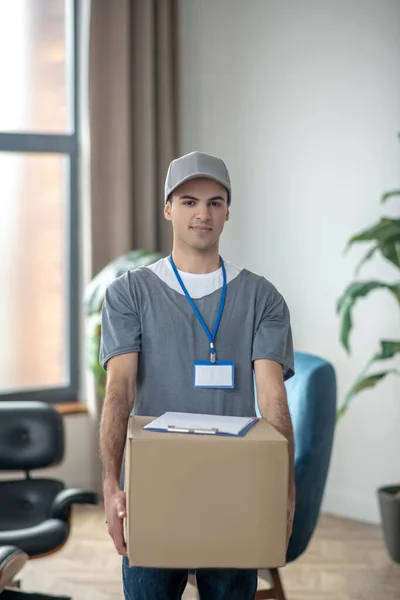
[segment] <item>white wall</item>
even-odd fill
[[[380,291],[358,306],[354,315],[355,329],[351,339],[353,353],[349,359],[338,342],[339,322],[335,313],[335,301],[352,278],[355,265],[365,248],[355,249],[345,258],[342,251],[349,237],[386,214],[399,216],[398,199],[383,208],[377,202],[382,192],[400,186],[400,146],[396,137],[400,127],[400,3],[396,0],[301,0],[181,0],[180,42],[181,46],[181,153],[198,149],[223,156],[230,170],[233,184],[232,215],[223,236],[222,249],[224,257],[267,277],[281,290],[290,305],[296,349],[318,354],[333,362],[337,372],[340,402],[360,368],[377,347],[379,337],[399,337],[399,310],[392,299]],[[375,490],[381,484],[400,480],[400,407],[399,380],[392,377],[375,389],[358,396],[337,430],[333,458],[324,503],[324,511],[375,522],[378,518]],[[362,277],[398,278],[395,268],[377,259],[361,273]]]

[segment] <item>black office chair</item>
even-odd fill
[[[0,471],[23,471],[26,477],[13,480],[0,480],[0,547],[13,547],[15,553],[25,553],[29,559],[37,558],[58,551],[66,542],[70,533],[71,517],[71,505],[75,503],[97,505],[99,501],[99,495],[91,491],[79,489],[66,489],[63,481],[53,478],[31,478],[31,471],[60,464],[64,456],[64,429],[62,416],[53,406],[42,402],[12,402],[0,402]],[[9,563],[7,552],[4,561]],[[3,600],[4,590],[0,595],[0,600]],[[46,598],[42,594],[37,598]],[[19,555],[20,562],[23,556]]]
[[[7,586],[15,586],[19,584],[15,581],[15,577],[19,572],[29,558],[27,554],[15,547],[11,546],[2,546],[0,549],[0,596],[2,600],[7,597],[6,590]]]

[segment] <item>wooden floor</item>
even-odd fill
[[[392,564],[386,552],[379,527],[327,516],[322,516],[308,549],[301,558],[280,571],[288,600],[400,600],[400,565]],[[74,523],[71,538],[61,551],[51,556],[28,562],[21,572],[23,590],[38,591],[70,595],[76,600],[116,600],[122,598],[120,558],[117,554],[108,536],[102,508],[76,507],[74,511]],[[185,600],[196,598],[194,592],[188,587],[184,596]]]

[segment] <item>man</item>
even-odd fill
[[[227,168],[220,158],[194,151],[170,163],[166,179],[164,216],[173,226],[173,248],[170,256],[150,266],[125,273],[108,287],[103,308],[100,360],[107,373],[107,385],[100,430],[100,443],[103,468],[105,510],[109,533],[117,550],[123,557],[123,580],[125,599],[130,600],[170,600],[180,598],[187,582],[188,571],[129,567],[123,530],[123,520],[126,514],[125,495],[123,491],[123,456],[129,415],[159,416],[167,411],[190,412],[250,417],[255,415],[253,373],[256,379],[257,397],[260,414],[287,438],[290,450],[289,507],[287,518],[287,541],[291,534],[295,500],[293,432],[288,408],[284,381],[294,374],[292,338],[289,311],[284,299],[274,286],[263,277],[224,261],[219,254],[219,240],[230,212],[231,184]],[[200,597],[206,600],[254,600],[257,584],[257,570],[201,569],[196,574]],[[231,382],[222,380],[208,388],[196,386],[192,380],[195,361],[207,361],[217,373],[220,361],[231,361],[234,366],[234,387],[228,387]]]

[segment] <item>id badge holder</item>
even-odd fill
[[[213,363],[210,361],[194,361],[194,388],[217,388],[230,389],[234,388],[234,362],[228,361],[217,361]]]

